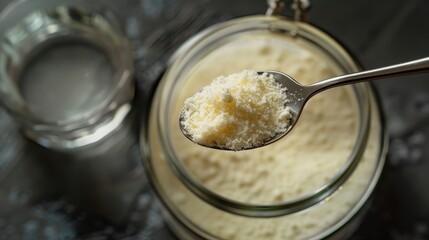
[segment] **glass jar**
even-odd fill
[[[209,83],[214,77],[240,71],[245,68],[260,70],[280,70],[307,84],[332,76],[358,71],[360,67],[341,46],[328,35],[311,25],[274,16],[252,16],[233,20],[211,27],[191,39],[179,49],[156,90],[148,121],[142,132],[142,152],[148,176],[165,209],[165,219],[179,238],[187,239],[302,239],[343,238],[350,235],[358,225],[367,208],[370,196],[377,182],[383,166],[386,149],[386,137],[379,104],[370,85],[365,83],[326,91],[308,102],[297,125],[290,134],[277,142],[263,148],[239,152],[224,152],[201,147],[186,139],[179,131],[178,115],[184,100]]]

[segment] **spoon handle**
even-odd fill
[[[367,81],[397,76],[409,74],[415,74],[420,73],[429,72],[429,57],[428,57],[399,64],[384,67],[366,71],[358,72],[341,76],[335,77],[321,81],[309,86],[312,90],[310,96],[330,88],[344,85]]]

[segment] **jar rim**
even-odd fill
[[[181,182],[190,190],[200,198],[218,208],[231,213],[249,217],[273,217],[296,213],[319,203],[337,191],[353,172],[360,160],[365,148],[369,133],[369,127],[371,107],[367,84],[361,84],[353,86],[359,111],[359,118],[358,131],[354,147],[345,164],[326,184],[311,192],[288,201],[272,204],[255,204],[242,202],[230,199],[210,190],[192,176],[176,155],[167,131],[168,120],[167,116],[169,111],[168,104],[175,81],[176,70],[183,68],[190,58],[195,56],[206,45],[216,41],[225,36],[239,32],[245,32],[258,29],[265,29],[287,31],[306,40],[319,47],[332,57],[345,72],[351,72],[359,69],[357,65],[341,47],[327,35],[316,28],[305,23],[292,22],[282,17],[260,16],[252,16],[232,20],[212,27],[199,34],[190,40],[176,53],[174,62],[166,73],[161,83],[161,99],[156,107],[159,111],[156,117],[162,150],[164,151],[167,163]]]

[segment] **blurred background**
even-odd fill
[[[119,13],[125,24],[126,31],[134,46],[136,58],[136,69],[135,80],[138,86],[134,112],[118,132],[90,149],[67,154],[49,151],[23,138],[13,122],[4,111],[0,108],[0,239],[175,239],[162,220],[158,210],[158,204],[147,183],[140,161],[138,139],[140,118],[150,100],[150,93],[164,70],[167,59],[178,46],[196,32],[206,27],[235,17],[265,13],[267,6],[265,0],[125,0],[121,1],[103,0]],[[381,80],[374,83],[380,95],[389,132],[390,147],[386,164],[378,185],[374,193],[373,203],[368,214],[352,239],[429,239],[429,73],[426,74]],[[309,21],[329,33],[347,48],[360,62],[365,69],[373,68],[429,56],[429,1],[423,0],[358,0],[313,0]],[[0,9],[4,8],[11,0],[0,0]],[[291,11],[285,9],[284,14],[291,17]]]

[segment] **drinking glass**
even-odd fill
[[[134,91],[132,80],[133,66],[131,46],[127,38],[121,21],[114,12],[101,2],[84,0],[19,0],[11,2],[0,14],[0,102],[19,125],[26,136],[46,147],[56,149],[69,149],[84,146],[99,141],[117,129],[130,110]]]

